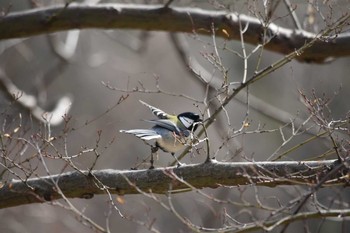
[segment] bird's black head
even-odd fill
[[[197,128],[198,126],[199,125],[194,123],[202,122],[202,120],[199,115],[192,112],[185,112],[183,113],[182,113],[177,116],[179,120],[188,130],[193,130],[194,132]]]

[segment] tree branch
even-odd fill
[[[271,162],[244,162],[226,163],[214,161],[202,164],[189,165],[185,165],[178,168],[172,167],[160,168],[149,170],[129,170],[121,171],[109,169],[104,170],[94,171],[90,174],[86,171],[76,171],[55,175],[29,179],[25,182],[18,180],[14,180],[4,185],[0,190],[0,208],[6,208],[25,204],[51,201],[62,198],[56,190],[58,186],[60,190],[67,198],[92,198],[94,194],[105,194],[106,190],[100,188],[100,183],[109,188],[108,192],[121,195],[139,193],[135,187],[147,192],[166,194],[169,190],[170,182],[173,190],[188,189],[184,191],[191,191],[187,184],[181,180],[175,178],[174,174],[182,179],[196,188],[216,188],[222,186],[233,186],[253,184],[263,186],[273,187],[279,185],[312,185],[317,184],[319,180],[326,177],[327,181],[323,183],[323,186],[341,184],[349,185],[349,178],[345,175],[350,172],[348,167],[344,166],[333,174],[329,175],[333,168],[339,167],[339,163],[335,160],[328,160],[326,161],[317,161],[299,162],[295,161]]]
[[[0,39],[5,39],[34,36],[42,34],[74,29],[85,29],[89,28],[110,29],[130,29],[177,32],[185,32],[203,34],[208,35],[212,33],[211,29],[211,25],[215,26],[217,36],[233,40],[240,40],[240,21],[242,25],[250,24],[244,35],[245,42],[256,45],[265,42],[262,37],[264,30],[267,30],[265,34],[269,36],[269,43],[265,44],[265,49],[283,54],[288,54],[299,48],[317,36],[316,34],[307,32],[303,30],[294,30],[281,27],[271,22],[266,28],[257,18],[224,11],[212,11],[193,8],[164,7],[160,5],[103,4],[90,6],[86,5],[70,4],[30,10],[8,14],[0,18]],[[314,46],[296,58],[301,61],[322,63],[334,57],[350,56],[350,33],[344,33],[333,37],[317,41]]]
[[[31,115],[36,119],[43,123],[53,126],[61,125],[64,120],[64,115],[69,112],[73,101],[71,97],[67,95],[60,98],[57,102],[55,108],[50,111],[43,109],[38,105],[38,101],[36,97],[28,94],[21,90],[12,82],[10,78],[8,78],[4,71],[0,67],[0,90],[7,94],[8,99],[13,99],[22,107],[30,111]]]

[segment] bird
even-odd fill
[[[160,149],[165,152],[171,153],[171,154],[177,161],[179,167],[180,163],[176,157],[174,153],[184,148],[186,144],[190,143],[190,137],[202,122],[202,120],[198,114],[191,112],[184,112],[178,115],[173,115],[169,114],[158,108],[152,106],[148,104],[141,100],[139,100],[141,104],[146,105],[157,118],[153,120],[144,120],[144,121],[155,124],[152,128],[148,129],[140,129],[120,130],[121,133],[131,134],[141,139],[147,143],[146,141],[155,141],[154,145],[151,145],[151,165],[150,169],[154,168],[153,163],[153,154],[155,153]]]

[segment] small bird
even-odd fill
[[[192,112],[185,112],[178,115],[171,115],[140,100],[143,105],[147,106],[158,119],[152,120],[144,120],[148,122],[155,124],[151,129],[141,129],[121,130],[119,131],[123,133],[132,134],[141,139],[145,141],[155,140],[155,144],[152,148],[151,167],[149,168],[153,168],[153,153],[157,152],[159,148],[165,152],[171,153],[176,160],[174,153],[180,150],[189,142],[190,135],[196,130],[198,126],[202,121],[199,115]],[[179,160],[177,165],[180,165]]]

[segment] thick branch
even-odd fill
[[[239,26],[240,22],[244,25],[250,24],[244,35],[245,42],[255,45],[263,43],[264,27],[258,19],[244,15],[240,15],[224,11],[211,11],[192,8],[165,8],[160,5],[101,4],[92,6],[71,4],[66,7],[62,5],[13,13],[3,16],[0,20],[0,39],[4,39],[33,36],[42,34],[74,29],[98,28],[103,29],[133,29],[158,31],[181,32],[194,32],[200,34],[211,34],[211,27],[213,23],[217,30],[216,35],[227,39],[240,40]],[[286,28],[280,27],[272,23],[268,26],[266,35],[270,38],[270,42],[265,45],[266,49],[284,54],[288,54],[299,48],[317,35],[301,30],[293,30]],[[330,58],[335,57],[350,56],[350,33],[343,33],[331,39],[317,41],[312,48],[310,48],[304,53],[296,58],[302,61],[321,63]]]
[[[326,161],[292,162],[250,162],[228,163],[213,161],[208,163],[192,165],[185,165],[178,168],[173,167],[161,168],[150,170],[133,170],[121,171],[109,169],[105,170],[93,171],[91,175],[87,171],[81,172],[76,171],[57,175],[28,179],[26,183],[18,180],[14,180],[4,185],[0,190],[0,208],[4,208],[26,204],[49,201],[61,198],[57,190],[57,186],[67,198],[90,198],[95,194],[103,194],[107,191],[100,188],[100,183],[109,188],[110,193],[122,195],[139,193],[133,185],[147,192],[163,194],[168,192],[170,183],[172,184],[172,190],[190,188],[183,182],[175,178],[174,174],[181,178],[196,188],[216,188],[222,186],[232,186],[252,184],[271,187],[279,185],[298,185],[302,184],[311,185],[317,184],[321,178],[327,177],[327,181],[323,185],[348,184],[348,178],[345,174],[349,174],[349,168],[338,169],[331,177],[329,172],[335,167],[339,167],[336,161],[332,160]],[[132,186],[128,181],[132,182]]]

